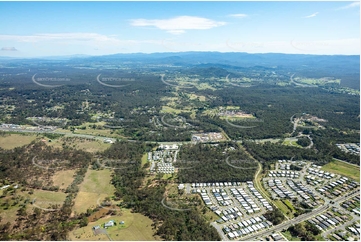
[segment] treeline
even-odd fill
[[[360,143],[360,137],[358,132],[345,132],[340,130],[332,129],[327,129],[323,130],[315,130],[312,135],[313,141],[316,148],[321,151],[327,151],[329,155],[335,158],[347,161],[348,162],[359,165],[360,163],[360,156],[344,152],[335,145],[339,143],[341,144],[344,143]]]
[[[274,224],[272,225],[277,225],[281,223],[285,220],[285,217],[279,209],[275,207],[274,206],[272,211],[267,211],[264,215],[264,217],[268,220]]]
[[[264,162],[266,167],[270,162],[273,162],[282,159],[291,160],[289,159],[298,160],[308,160],[313,161],[320,165],[328,163],[332,160],[332,156],[328,150],[321,150],[317,151],[312,149],[307,149],[289,146],[282,145],[281,143],[276,143],[266,142],[262,144],[257,144],[251,141],[246,141],[242,143],[247,150],[256,160]]]

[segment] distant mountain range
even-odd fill
[[[292,54],[271,53],[263,54],[253,54],[238,52],[166,52],[164,53],[154,53],[148,54],[142,53],[122,54],[118,54],[99,56],[75,55],[68,56],[33,58],[27,58],[22,60],[43,60],[65,61],[76,64],[83,63],[99,63],[120,64],[120,62],[149,65],[170,65],[182,67],[201,68],[213,67],[226,69],[259,68],[271,68],[276,71],[277,69],[291,73],[296,73],[315,78],[326,77],[333,77],[342,79],[342,85],[358,89],[360,88],[360,55],[324,55]],[[0,61],[8,61],[21,60],[20,58],[16,58],[0,57]]]

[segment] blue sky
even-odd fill
[[[11,56],[26,57],[72,55],[78,54],[95,55],[142,52],[146,53],[161,52],[196,51],[243,52],[256,53],[332,54],[360,54],[360,2],[0,2],[0,56]]]

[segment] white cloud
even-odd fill
[[[360,2],[355,2],[351,3],[347,5],[340,8],[339,9],[339,10],[343,9],[347,9],[351,8],[358,7],[360,6]]]
[[[231,14],[227,16],[238,18],[244,18],[248,16],[247,14]]]
[[[44,34],[24,35],[0,35],[0,40],[11,40],[21,42],[29,42],[50,41],[68,40],[75,41],[112,41],[116,40],[115,38],[111,38],[104,35],[99,34],[95,33],[57,33],[53,34],[45,33]]]
[[[310,15],[303,17],[304,18],[311,18],[316,16],[316,14],[317,16],[319,12],[315,12],[317,13],[314,13]]]
[[[160,41],[152,40],[126,40],[95,33],[41,33],[43,34],[25,35],[0,35],[0,41],[13,41],[23,43],[40,43],[44,42],[57,43],[88,43],[109,44],[117,45],[124,44],[132,44],[147,43],[160,44]]]
[[[185,30],[204,30],[225,25],[225,22],[219,22],[209,19],[200,17],[186,16],[180,16],[175,18],[167,19],[135,19],[131,20],[131,26],[143,27],[152,26],[162,30],[164,30],[172,34],[180,34],[185,33]]]

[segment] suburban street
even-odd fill
[[[308,213],[304,214],[290,220],[287,220],[280,224],[266,230],[262,231],[258,233],[243,237],[240,241],[255,240],[257,239],[255,238],[267,236],[273,233],[281,231],[291,226],[309,219],[325,211],[330,207],[331,207],[330,204],[326,204]],[[334,200],[334,202],[333,206],[339,207],[339,204],[350,198],[354,196],[359,195],[359,190],[346,194],[348,195],[346,195],[338,198]]]

